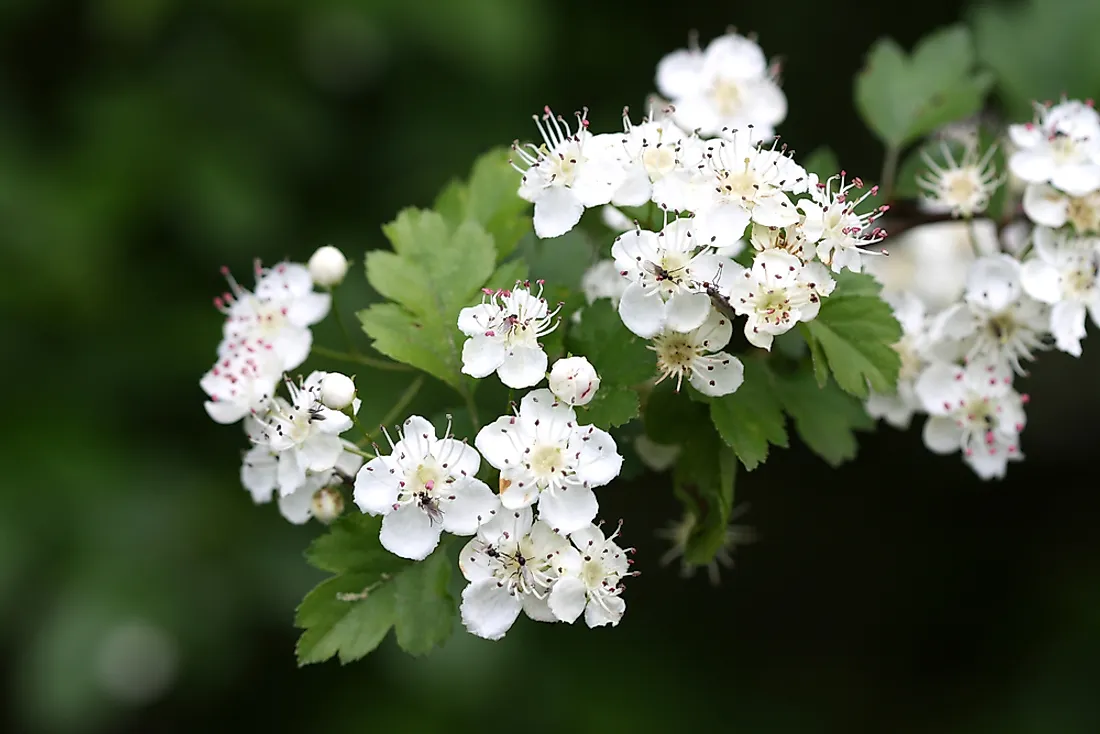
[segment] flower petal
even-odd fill
[[[484,639],[495,640],[502,638],[514,623],[521,610],[521,602],[512,595],[494,579],[490,578],[470,584],[463,590],[460,611],[463,624],[469,632]]]
[[[321,433],[315,433],[305,440],[300,447],[300,451],[306,462],[306,467],[310,470],[316,472],[328,471],[333,468],[343,452],[343,445],[338,436]]]
[[[311,504],[314,493],[313,485],[307,484],[292,494],[278,498],[278,505],[280,512],[285,519],[294,524],[300,525],[307,523],[312,516]]]
[[[404,477],[399,477],[391,461],[386,457],[376,457],[361,468],[356,476],[353,494],[353,500],[362,512],[374,515],[386,514],[392,511],[392,506],[397,500],[400,482]]]
[[[550,609],[556,619],[563,622],[572,623],[576,621],[584,611],[587,600],[587,591],[583,582],[577,578],[562,578],[555,583],[549,595],[548,600]]]
[[[719,352],[715,354],[697,358],[693,365],[694,369],[689,378],[690,384],[701,393],[708,396],[717,397],[733,393],[741,386],[744,380],[744,368],[742,362],[737,358],[725,352]]]
[[[535,202],[533,222],[536,235],[541,238],[551,238],[559,236],[571,230],[580,220],[584,207],[569,188],[554,185],[544,189]]]
[[[591,523],[598,511],[598,503],[592,490],[582,485],[569,485],[541,493],[539,499],[539,516],[557,532],[563,534],[571,533]]]
[[[506,348],[500,339],[476,335],[469,339],[463,344],[462,355],[462,373],[480,379],[488,376],[498,369],[506,357]]]
[[[622,465],[623,457],[617,453],[617,447],[613,437],[607,432],[593,426],[580,426],[569,442],[569,450],[579,452],[576,468],[577,478],[591,487],[604,486],[618,476]]]
[[[1036,257],[1025,262],[1021,267],[1021,284],[1027,294],[1039,301],[1050,304],[1056,304],[1061,300],[1063,292],[1060,273],[1055,266]]]
[[[502,363],[496,371],[503,385],[517,389],[531,387],[542,381],[546,374],[548,359],[546,354],[540,346],[526,347],[514,347],[511,352],[506,354]]]
[[[711,304],[709,296],[705,293],[695,293],[680,291],[671,296],[666,305],[666,323],[668,328],[678,332],[687,332],[695,329],[702,325],[711,312]]]
[[[379,537],[381,545],[394,554],[404,558],[419,561],[431,554],[438,545],[443,525],[436,523],[414,503],[409,503],[384,516]]]
[[[923,429],[923,440],[928,449],[938,454],[947,454],[960,450],[963,433],[955,420],[942,416],[931,416],[926,422]]]
[[[1062,351],[1078,357],[1082,354],[1080,342],[1086,335],[1085,321],[1086,317],[1086,308],[1083,303],[1072,301],[1062,301],[1055,304],[1051,310],[1051,331],[1054,335],[1057,348]]]
[[[443,529],[455,535],[473,535],[481,524],[488,521],[493,515],[493,511],[500,507],[500,501],[485,483],[477,479],[460,480],[449,486],[450,497],[455,498],[445,500],[443,507]]]
[[[666,306],[655,289],[647,289],[636,283],[631,283],[624,291],[618,305],[618,312],[625,326],[633,333],[644,338],[651,338],[664,328],[666,316]]]
[[[613,626],[617,625],[625,612],[625,602],[620,596],[609,596],[604,598],[604,606],[594,603],[587,606],[585,612],[585,621],[588,627],[592,628],[609,624]]]

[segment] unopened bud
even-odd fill
[[[317,249],[308,262],[308,267],[311,278],[316,285],[327,287],[338,285],[344,278],[348,270],[348,261],[340,250],[330,245],[326,245]]]
[[[595,370],[585,357],[570,357],[557,360],[552,367],[549,379],[549,384],[552,391],[559,399],[571,405],[585,405],[591,401],[600,385],[600,379]]]
[[[319,521],[326,524],[330,523],[342,514],[344,507],[344,499],[340,491],[331,487],[321,489],[314,493],[311,502],[311,513]]]
[[[342,411],[352,404],[356,395],[356,390],[353,380],[344,374],[336,372],[328,372],[321,382],[321,401],[327,407],[334,410]]]

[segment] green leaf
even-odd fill
[[[811,354],[813,373],[819,387],[824,387],[827,383],[829,379],[829,370],[827,361],[822,348],[820,344],[809,329],[807,324],[804,322],[799,324],[799,329],[803,336]]]
[[[396,606],[395,626],[397,642],[402,649],[413,655],[424,655],[451,637],[456,609],[456,602],[447,590],[451,575],[452,563],[442,544],[433,554],[423,561],[412,565],[394,579]]]
[[[480,156],[474,163],[467,183],[452,181],[437,197],[434,207],[453,227],[466,221],[478,222],[493,238],[499,262],[512,253],[523,235],[531,230],[531,217],[526,215],[529,204],[518,196],[520,175],[509,163],[511,152],[506,148],[496,148]]]
[[[856,78],[855,93],[857,106],[864,121],[888,147],[896,149],[946,123],[969,116],[979,111],[992,81],[991,74],[973,71],[974,53],[969,32],[964,26],[956,25],[938,31],[924,38],[909,57],[893,39],[882,38],[872,46],[864,68]]]
[[[834,151],[829,146],[821,146],[812,151],[802,162],[803,166],[808,173],[816,174],[822,182],[840,171],[839,161]]]
[[[388,552],[376,542],[364,542],[364,538],[377,538],[381,525],[381,518],[355,512],[345,514],[330,526],[328,531],[314,540],[305,553],[308,563],[318,569],[332,573],[342,573],[358,569],[373,569],[376,574],[397,572],[408,562]]]
[[[569,349],[574,353],[585,355],[595,368],[603,384],[611,386],[630,386],[651,378],[655,372],[655,355],[648,347],[648,342],[633,334],[626,328],[609,300],[601,299],[584,309],[580,323],[573,327],[568,334]]]
[[[386,584],[371,592],[361,600],[345,601],[338,595],[361,593],[371,582],[372,575],[363,572],[338,576],[323,582],[308,593],[298,610],[295,625],[305,630],[295,646],[299,665],[325,661],[336,655],[343,664],[361,658],[376,648],[394,623],[395,609],[393,587]]]
[[[736,458],[731,450],[721,442],[711,425],[705,420],[693,424],[682,437],[683,447],[673,471],[674,491],[685,508],[686,515],[693,519],[685,545],[683,559],[687,565],[707,565],[724,546],[726,532],[734,501],[734,481],[736,473]]]
[[[372,347],[379,352],[395,360],[415,367],[435,377],[457,389],[461,383],[459,349],[453,335],[438,322],[418,319],[396,304],[374,304],[357,314],[364,330],[373,340]]]
[[[675,392],[673,384],[667,381],[654,387],[646,399],[643,420],[646,435],[652,440],[660,444],[674,445],[682,443],[698,423],[709,424],[707,406],[690,400],[687,395]]]
[[[601,386],[590,403],[580,408],[579,420],[584,423],[591,424],[603,429],[624,425],[639,415],[639,402],[637,393],[628,387],[611,385],[613,386]]]
[[[544,280],[550,287],[563,287],[579,291],[584,273],[596,260],[596,247],[590,235],[582,228],[576,227],[558,238],[539,239],[531,232],[524,236],[520,244],[518,255],[528,263],[532,277]]]
[[[868,415],[859,400],[843,392],[831,381],[821,388],[810,371],[804,370],[790,375],[776,375],[777,391],[785,409],[793,419],[795,431],[807,446],[834,467],[854,458],[858,449],[858,443],[853,431],[865,431],[874,429],[874,422]]]
[[[735,393],[711,400],[710,415],[716,429],[724,442],[732,448],[747,470],[752,471],[767,458],[770,444],[786,448],[788,441],[780,399],[776,393],[774,379],[765,362],[760,359],[746,359],[745,364],[745,382]]]
[[[901,360],[893,346],[902,336],[901,328],[894,317],[890,306],[878,296],[880,287],[870,275],[845,272],[837,275],[836,291],[823,301],[818,317],[807,324],[807,329],[823,351],[838,385],[848,393],[864,399],[868,393],[868,383],[878,393],[894,393]]]
[[[485,287],[492,289],[509,289],[514,288],[517,281],[527,280],[528,266],[525,261],[517,259],[500,264],[486,282]]]

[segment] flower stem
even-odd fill
[[[380,427],[389,425],[402,416],[403,413],[422,387],[424,382],[424,376],[421,375],[414,379],[400,396],[396,402],[380,421]],[[357,418],[353,417],[353,422],[364,434],[358,445],[365,445],[371,443],[377,436],[380,430],[370,431],[365,430]]]
[[[358,364],[382,370],[397,371],[412,371],[412,367],[401,363],[378,359],[359,354],[348,353],[314,344],[311,351],[319,356],[341,361]]]
[[[359,353],[353,341],[347,328],[339,308],[336,295],[336,289],[333,287],[328,288],[331,299],[331,309],[334,315],[335,320],[344,340],[345,344],[351,355],[358,357]]]
[[[479,431],[481,427],[476,405],[472,392],[465,383],[460,383],[461,387],[459,391],[462,395],[465,401],[468,412],[475,432]]]
[[[880,177],[883,196],[883,200],[889,203],[893,194],[897,168],[899,160],[900,149],[896,146],[891,145],[886,148],[882,171]]]

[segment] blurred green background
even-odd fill
[[[361,263],[363,250],[384,244],[378,227],[405,205],[428,205],[438,189],[488,147],[535,134],[529,116],[548,103],[562,113],[588,104],[594,130],[615,130],[624,103],[641,115],[657,61],[698,29],[704,42],[730,25],[757,32],[768,55],[783,57],[791,113],[780,131],[799,152],[830,143],[849,171],[877,173],[881,153],[852,111],[851,81],[871,40],[888,33],[908,47],[930,29],[962,19],[978,23],[981,54],[1005,80],[996,104],[1018,116],[1031,96],[1100,95],[1100,2],[1055,0],[962,9],[950,0],[915,3],[595,3],[578,0],[190,0],[3,1],[0,6],[0,331],[9,417],[0,444],[0,732],[175,732],[232,729],[335,732],[500,729],[562,731],[905,732],[1100,732],[1100,547],[1095,418],[1100,411],[1100,345],[1089,338],[1084,359],[1046,353],[1022,387],[1033,395],[1023,446],[1029,457],[1003,483],[980,484],[956,458],[928,454],[916,429],[866,437],[858,463],[833,472],[798,445],[778,454],[737,488],[763,541],[744,549],[717,589],[656,563],[664,548],[652,533],[678,512],[663,478],[611,486],[600,495],[604,518],[625,518],[625,539],[639,548],[624,624],[615,630],[519,623],[502,643],[461,635],[428,659],[407,659],[390,642],[355,666],[294,667],[292,609],[317,578],[300,554],[319,526],[291,527],[272,506],[256,508],[236,481],[242,435],[207,420],[197,382],[213,358],[221,321],[210,301],[223,287],[220,264],[246,276],[253,257],[306,259],[316,246],[334,242]],[[341,307],[349,313],[370,297],[356,269]],[[388,392],[400,382],[386,375],[360,389]],[[328,322],[315,332],[320,345],[338,341]]]

